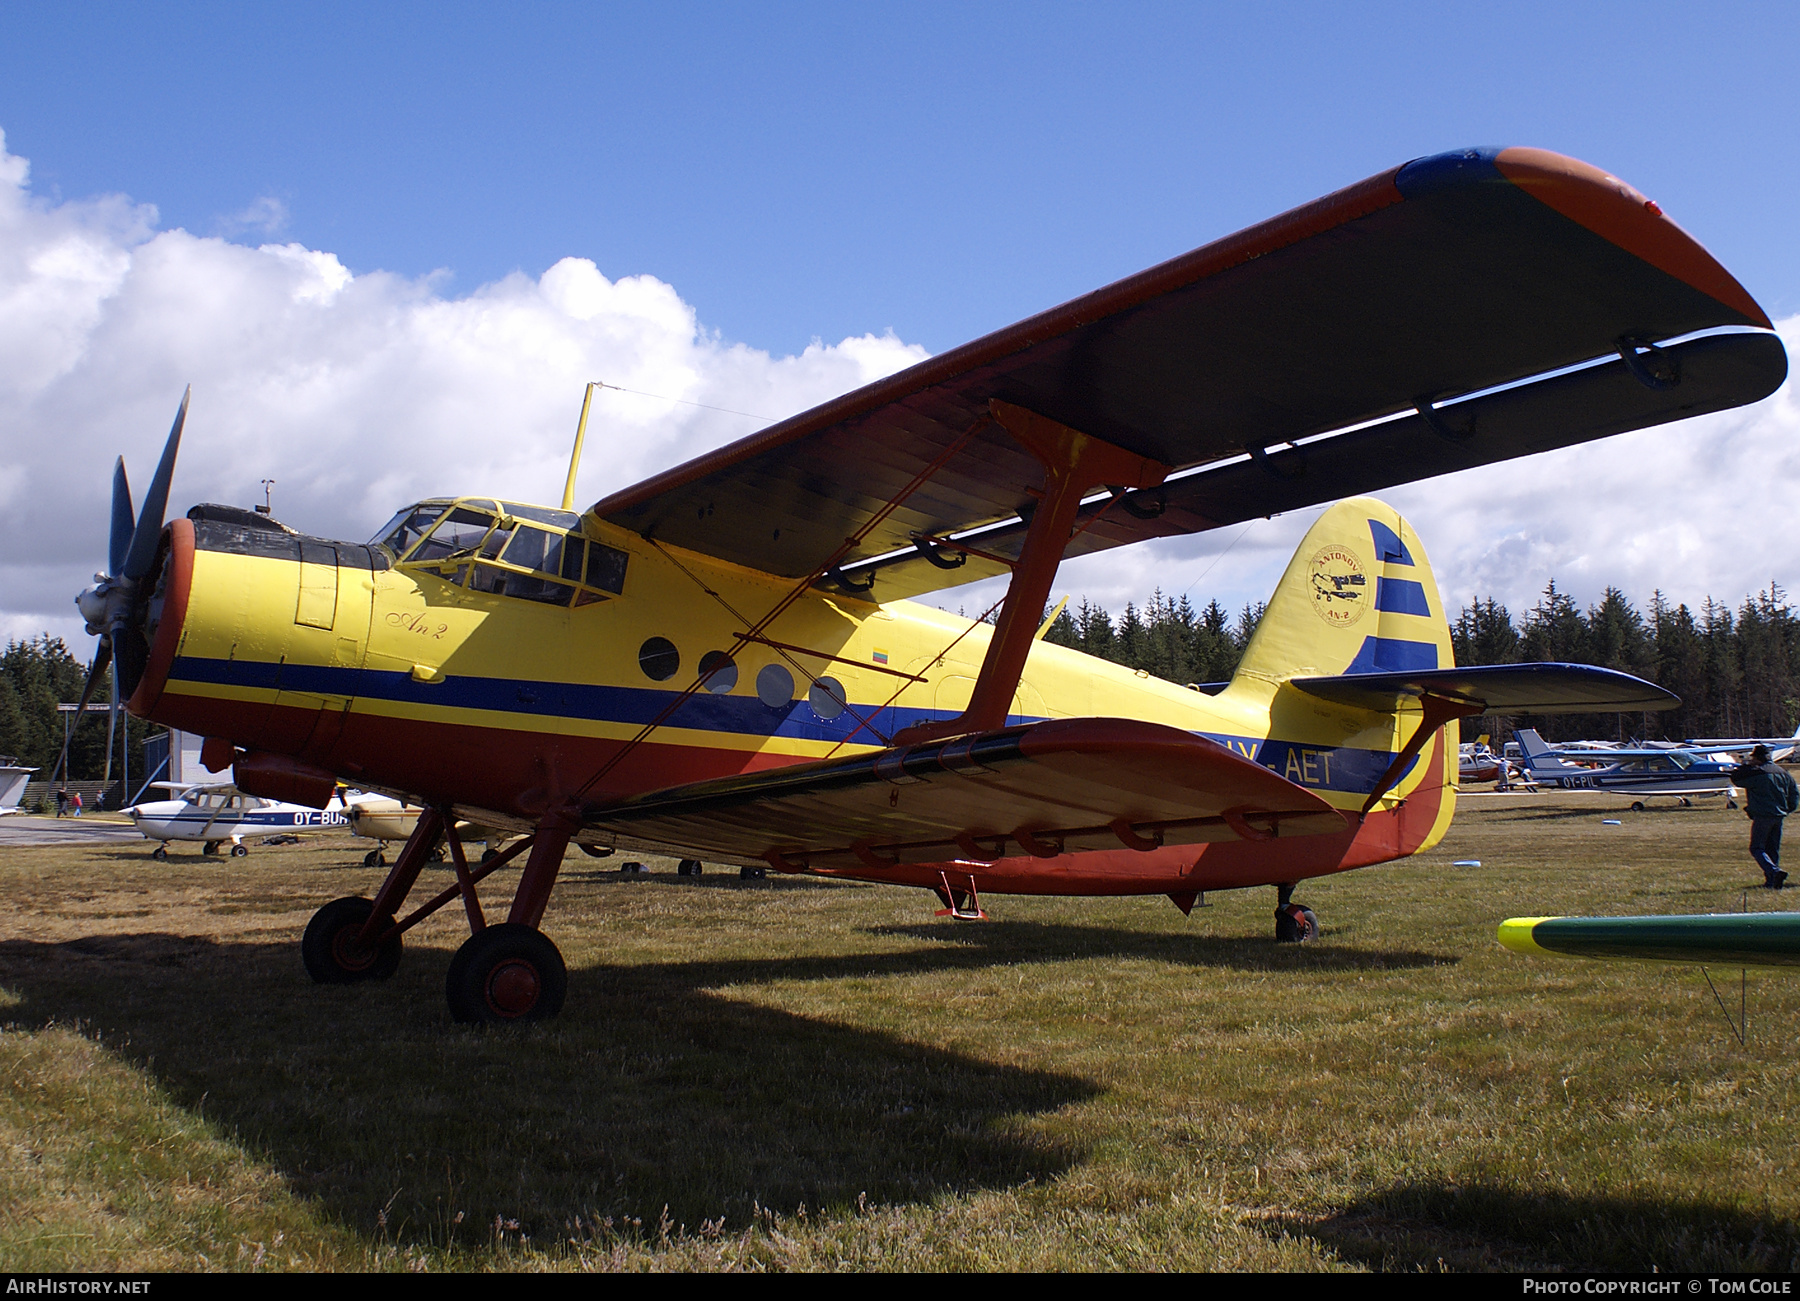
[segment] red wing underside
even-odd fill
[[[1061,720],[665,790],[587,815],[588,826],[627,839],[728,861],[766,861],[782,867],[851,870],[952,860],[987,861],[1028,854],[1039,857],[1096,850],[1142,849],[1240,839],[1260,840],[1340,832],[1345,819],[1315,794],[1209,740],[1158,724],[1112,719]]]

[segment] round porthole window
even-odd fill
[[[705,690],[711,693],[720,694],[730,692],[737,683],[739,674],[736,663],[722,652],[708,651],[701,659],[699,668]]]
[[[808,693],[809,702],[816,715],[822,719],[835,719],[845,710],[847,702],[845,690],[838,681],[830,677],[821,677],[812,684]]]
[[[674,676],[680,669],[680,653],[672,643],[663,637],[651,637],[640,646],[639,661],[642,670],[651,680],[664,681]]]
[[[758,672],[756,683],[758,698],[768,707],[778,709],[784,708],[792,702],[794,691],[794,680],[788,669],[778,664],[768,664]]]

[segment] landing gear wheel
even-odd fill
[[[442,847],[432,850],[427,857],[427,861],[436,864],[442,864],[446,859],[446,852]]]
[[[368,851],[362,861],[364,867],[377,867],[385,865],[385,858],[380,849]]]
[[[741,866],[740,871],[740,880],[762,880],[766,878],[766,868],[753,866]]]
[[[1289,903],[1277,909],[1275,913],[1277,943],[1301,943],[1315,939],[1319,932],[1315,914],[1304,905]]]
[[[543,933],[519,923],[505,923],[485,928],[462,945],[452,959],[447,976],[446,995],[453,1018],[462,1023],[509,1022],[545,1019],[560,1012],[567,990],[567,971],[557,947]]]
[[[249,855],[249,850],[247,846],[240,844],[234,844],[230,852],[232,857],[243,857]]]
[[[306,928],[301,945],[302,958],[308,972],[317,983],[345,984],[388,979],[397,970],[402,954],[402,939],[397,935],[371,950],[359,942],[360,931],[373,912],[373,901],[359,897],[345,897],[326,904],[316,913]]]
[[[588,856],[596,858],[603,858],[611,856],[614,851],[611,847],[596,846],[578,842],[582,852]]]
[[[159,845],[151,854],[151,859],[160,862],[168,860],[168,851],[166,845]]]
[[[479,860],[482,863],[486,863],[497,857],[499,851],[491,847],[484,847]]]
[[[1734,799],[1728,799],[1726,806],[1728,810],[1735,810],[1739,807],[1738,802]]]
[[[1646,809],[1643,801],[1634,801],[1630,807],[1631,811],[1636,812],[1642,812]]]
[[[684,859],[679,861],[677,869],[677,875],[698,877],[703,875],[704,869],[703,864],[698,860]]]
[[[203,846],[202,852],[204,855],[215,856],[219,854],[220,842],[216,841],[206,841]]]
[[[1686,797],[1682,797],[1679,802],[1681,807],[1685,808],[1692,807],[1692,803],[1690,799]]]

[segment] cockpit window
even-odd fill
[[[443,501],[427,501],[401,511],[373,537],[370,545],[382,545],[388,548],[397,559],[402,557],[431,527],[451,503]]]
[[[448,512],[419,546],[410,558],[416,561],[429,562],[472,552],[481,544],[496,522],[492,515],[459,505]]]
[[[425,502],[398,514],[376,539],[411,566],[417,565],[444,581],[482,592],[564,606],[582,606],[622,594],[628,553],[581,537],[579,514],[480,499],[465,499],[454,502]]]

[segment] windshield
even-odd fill
[[[443,501],[431,502],[427,501],[401,510],[371,539],[371,545],[383,545],[392,551],[397,560],[429,530],[450,503]]]
[[[494,517],[490,514],[460,506],[450,510],[435,527],[410,558],[416,561],[428,562],[470,552],[480,545],[495,523]]]

